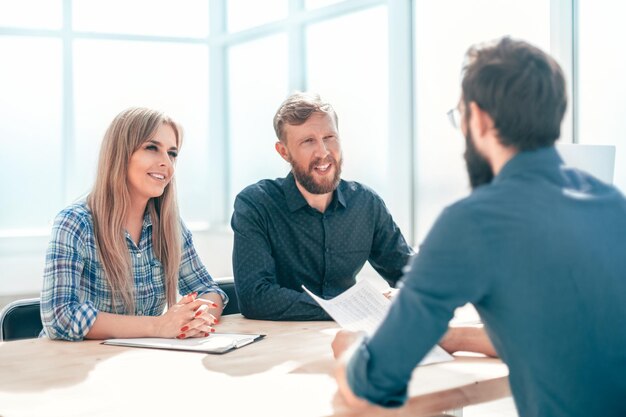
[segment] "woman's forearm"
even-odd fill
[[[146,337],[159,337],[158,332],[158,323],[159,317],[149,316],[131,316],[114,314],[103,312],[98,312],[95,322],[85,337],[87,339],[127,338]]]

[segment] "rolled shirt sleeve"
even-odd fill
[[[96,319],[98,312],[91,301],[81,301],[79,295],[79,289],[84,263],[84,239],[81,235],[82,231],[87,229],[83,223],[84,219],[74,211],[69,209],[61,212],[55,220],[52,231],[52,237],[47,250],[41,297],[41,316],[44,332],[50,339],[60,339],[74,341],[82,340],[92,327]]]
[[[387,407],[401,406],[407,400],[407,389],[413,370],[444,334],[456,308],[468,302],[477,303],[487,291],[489,272],[479,268],[478,263],[484,264],[485,254],[474,236],[481,236],[476,223],[466,211],[453,207],[443,212],[431,231],[401,282],[401,288],[394,300],[385,320],[370,339],[365,339],[348,363],[347,372],[348,383],[356,395],[372,403]]]
[[[179,278],[179,290],[182,296],[195,291],[197,291],[199,296],[209,293],[217,293],[222,297],[224,308],[229,300],[227,295],[212,278],[201,261],[194,247],[191,233],[181,221],[181,226],[183,237],[183,251],[181,259]]]
[[[404,404],[407,398],[407,384],[397,384],[397,386],[375,386],[369,379],[369,369],[371,361],[371,356],[365,339],[355,352],[348,363],[346,372],[348,382],[352,390],[357,396],[384,407],[398,407]]]

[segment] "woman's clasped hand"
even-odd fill
[[[157,331],[158,337],[169,338],[175,337],[179,339],[198,337],[206,337],[216,330],[212,326],[218,323],[216,317],[210,312],[214,309],[219,308],[217,304],[210,300],[201,298],[197,298],[197,292],[193,292],[183,297],[175,304],[169,308],[165,314],[159,317],[159,323],[157,327]]]

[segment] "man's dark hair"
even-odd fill
[[[565,81],[561,68],[555,60],[539,49],[525,42],[506,37],[499,40],[495,45],[471,47],[466,54],[467,62],[462,83],[462,93],[466,111],[469,111],[469,103],[474,102],[490,115],[498,132],[501,143],[506,146],[511,146],[520,151],[530,150],[553,145],[560,135],[560,127],[567,105]]]
[[[288,97],[281,105],[278,109],[274,117],[273,124],[276,135],[279,140],[285,141],[284,134],[284,125],[287,124],[296,126],[304,124],[311,116],[314,112],[329,114],[334,118],[336,127],[338,127],[338,121],[336,113],[330,104],[322,101],[318,94],[310,93],[296,92]]]

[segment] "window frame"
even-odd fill
[[[0,27],[0,36],[52,37],[62,40],[63,55],[62,62],[63,68],[62,139],[63,153],[61,194],[64,201],[75,199],[72,177],[76,175],[73,88],[73,42],[77,39],[96,39],[156,42],[174,42],[206,45],[209,50],[209,116],[209,154],[206,161],[210,164],[210,192],[212,196],[206,226],[193,230],[202,233],[222,233],[227,230],[232,204],[229,197],[231,184],[227,174],[232,162],[229,143],[228,118],[228,49],[232,46],[279,33],[286,33],[288,38],[288,91],[307,89],[305,30],[308,25],[382,5],[388,8],[389,69],[388,120],[390,172],[388,183],[391,197],[386,202],[408,240],[414,245],[418,232],[416,228],[418,214],[415,202],[419,197],[416,186],[415,151],[417,142],[415,102],[414,95],[415,69],[413,8],[416,0],[348,0],[315,9],[306,9],[304,0],[288,0],[288,14],[286,18],[236,32],[229,32],[227,26],[227,0],[209,0],[209,36],[205,38],[139,35],[77,31],[72,29],[72,0],[62,0],[63,15],[62,26],[59,30]],[[563,140],[576,143],[578,139],[577,54],[578,0],[551,0],[551,53],[561,62],[568,84],[570,103],[563,127]],[[49,233],[39,229],[27,230],[0,230],[0,248],[4,256],[27,251],[29,247],[36,247],[37,254],[41,245],[32,242],[47,240]]]

